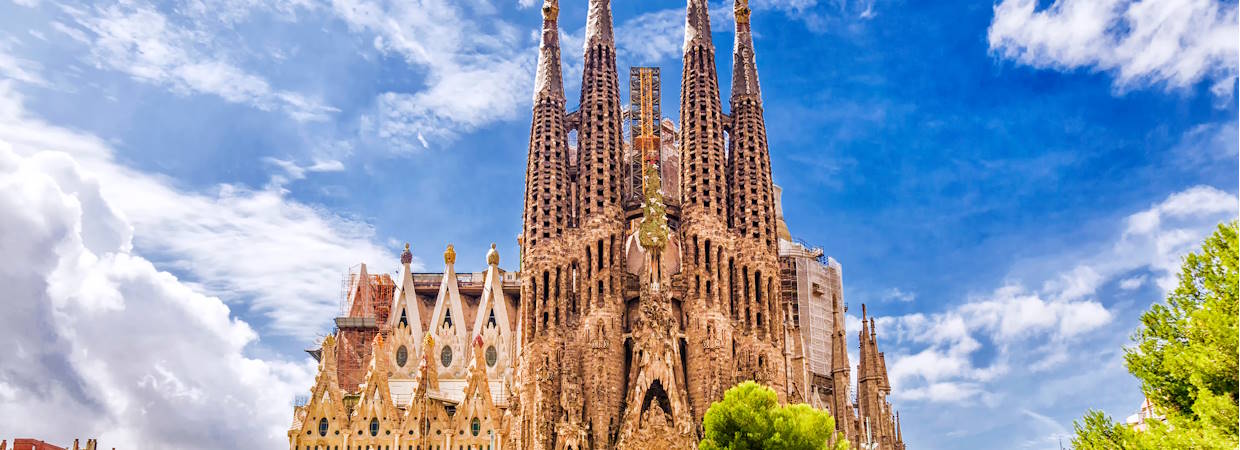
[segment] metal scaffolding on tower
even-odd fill
[[[651,163],[657,167],[660,161],[661,137],[661,116],[660,103],[661,89],[659,67],[631,67],[630,72],[630,95],[631,105],[628,113],[630,138],[633,150],[631,155],[629,175],[630,187],[629,191],[634,199],[640,199],[643,191],[643,163]]]

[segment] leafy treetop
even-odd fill
[[[816,409],[804,404],[779,406],[775,391],[752,381],[746,381],[726,391],[723,400],[712,404],[704,418],[705,436],[698,447],[704,450],[755,450],[759,449],[780,450],[818,450],[823,449],[844,450],[848,449],[848,441],[835,432],[835,421],[828,412]],[[834,436],[834,442],[827,446]]]
[[[1181,448],[1208,449],[1236,449],[1240,442],[1238,435],[1240,375],[1239,362],[1240,325],[1237,295],[1240,284],[1240,246],[1237,242],[1237,221],[1220,225],[1216,232],[1205,241],[1200,251],[1189,254],[1182,265],[1178,287],[1170,293],[1165,304],[1155,304],[1141,316],[1141,325],[1133,336],[1135,347],[1126,349],[1125,359],[1128,370],[1141,381],[1143,391],[1157,414],[1166,416],[1166,423],[1150,419],[1148,431],[1138,432],[1122,424],[1114,423],[1100,411],[1091,411],[1079,422],[1074,423],[1076,434],[1073,444],[1077,449],[1158,449]]]

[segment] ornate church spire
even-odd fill
[[[586,34],[584,42],[585,50],[588,54],[590,48],[596,45],[602,45],[614,47],[613,23],[610,4],[610,0],[591,0],[588,5]]]
[[[685,32],[684,47],[686,54],[691,46],[708,46],[713,52],[713,43],[711,39],[711,33],[708,9],[708,4],[706,0],[688,0]]]
[[[735,36],[732,89],[730,101],[733,121],[730,134],[729,212],[730,224],[746,239],[753,239],[760,245],[770,248],[777,246],[775,205],[768,146],[752,36],[750,30],[750,11],[745,0],[736,0],[735,7],[736,32]]]
[[[565,99],[563,90],[558,31],[558,0],[546,0],[543,6],[543,23],[534,91],[534,100],[527,164],[523,243],[523,248],[535,248],[539,240],[559,237],[567,226],[568,194],[567,163],[567,132],[565,128]]]
[[[622,161],[622,132],[620,101],[610,0],[590,0],[588,7],[587,26],[584,47],[584,64],[580,108],[580,121],[578,141],[580,209],[582,222],[595,215],[602,214],[619,218],[621,213],[618,208],[621,199]]]
[[[760,103],[760,92],[756,66],[754,59],[755,55],[750,23],[750,10],[748,6],[748,0],[736,0],[734,11],[736,25],[734,47],[734,59],[731,97],[735,103],[737,98],[748,96],[755,96]]]
[[[564,97],[558,31],[558,0],[547,0],[543,6],[543,21],[534,91],[534,101],[537,105],[540,98],[558,99],[562,101]]]
[[[855,441],[854,430],[854,424],[855,418],[849,394],[849,390],[851,386],[849,360],[847,350],[844,314],[844,307],[841,301],[833,299],[832,304],[832,367],[831,371],[832,381],[831,411],[836,420],[836,430],[844,433],[846,438],[851,441]]]
[[[706,0],[688,0],[685,31],[681,99],[681,175],[683,206],[686,222],[691,222],[701,214],[723,218],[726,207],[726,193],[724,149],[724,133],[717,75]]]

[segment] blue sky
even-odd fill
[[[0,276],[20,294],[4,304],[8,337],[29,351],[1,357],[0,390],[0,409],[46,405],[8,429],[62,441],[85,432],[116,444],[201,441],[204,447],[259,442],[281,445],[291,410],[286,399],[310,386],[313,366],[299,350],[330,328],[343,272],[362,260],[378,271],[395,269],[401,242],[412,242],[416,265],[438,272],[443,247],[455,243],[460,270],[480,270],[490,242],[497,242],[504,267],[514,269],[539,13],[533,0],[403,1],[225,0],[89,3],[22,0],[0,4],[0,184],[16,186],[2,204],[13,212],[0,231],[47,240],[0,241],[7,260],[33,261]],[[753,22],[773,166],[790,230],[843,263],[851,327],[865,302],[877,319],[907,440],[912,448],[1053,448],[1091,406],[1121,418],[1136,410],[1142,396],[1119,357],[1139,314],[1169,288],[1178,259],[1219,222],[1237,215],[1237,2],[1183,0],[934,1],[752,0]],[[663,68],[664,113],[676,119],[684,4],[672,0],[614,4],[620,68],[653,64]],[[560,17],[569,108],[578,96],[585,4],[564,1]],[[730,2],[711,2],[721,86],[729,86],[732,41]],[[61,422],[67,410],[93,413]]]

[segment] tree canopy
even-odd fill
[[[1240,325],[1237,295],[1240,284],[1237,221],[1220,226],[1204,243],[1200,251],[1189,254],[1182,264],[1178,287],[1169,294],[1165,304],[1155,304],[1142,315],[1140,326],[1133,336],[1134,346],[1125,350],[1125,360],[1128,370],[1141,381],[1142,390],[1158,414],[1166,417],[1166,423],[1151,419],[1148,431],[1138,432],[1123,424],[1116,423],[1099,411],[1091,411],[1080,421],[1074,423],[1076,434],[1072,444],[1079,449],[1160,449],[1165,448],[1236,449],[1240,442],[1238,435],[1240,375],[1239,361]]]
[[[726,391],[723,400],[711,405],[704,417],[705,435],[699,446],[704,450],[748,450],[752,449],[791,450],[816,450],[830,448],[837,450],[847,450],[848,442],[840,435],[836,436],[834,419],[828,412],[816,409],[804,404],[779,406],[775,391],[752,381],[746,381]],[[827,447],[833,435],[837,438],[831,447]]]

